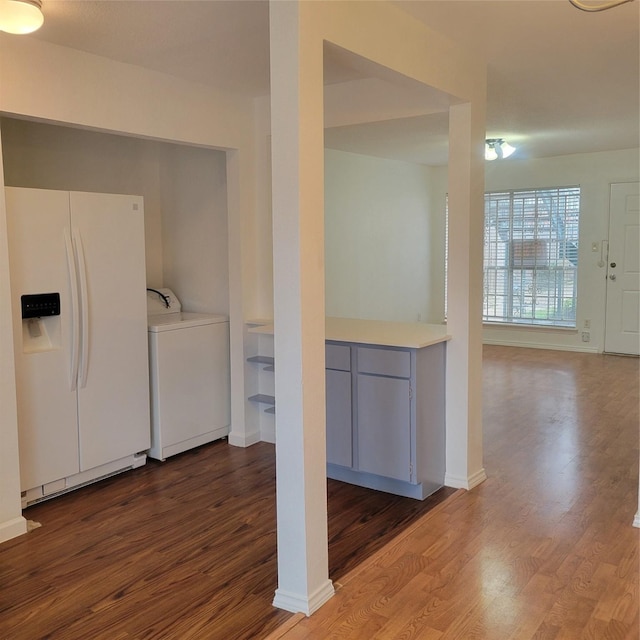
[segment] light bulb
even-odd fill
[[[516,150],[516,148],[510,145],[506,142],[502,142],[504,143],[501,143],[502,157],[506,158],[513,154]]]
[[[485,160],[490,161],[494,160],[498,158],[498,155],[493,145],[486,144],[485,147]]]
[[[34,32],[41,27],[44,21],[44,17],[41,11],[41,0],[0,0],[0,30],[12,34],[26,34]]]

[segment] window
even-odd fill
[[[578,229],[580,202],[580,187],[575,187],[554,188],[485,193],[484,266],[484,286],[483,321],[489,322],[576,327],[578,244]]]

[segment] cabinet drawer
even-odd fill
[[[410,378],[411,372],[411,355],[409,351],[404,351],[389,349],[378,349],[363,347],[359,347],[357,352],[358,372],[387,376],[405,378]]]
[[[343,371],[350,371],[351,369],[350,347],[347,345],[326,343],[325,348],[325,368]]]

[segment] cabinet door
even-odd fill
[[[411,438],[410,381],[406,379],[390,378],[379,376],[359,374],[357,384],[357,408],[358,432],[357,436],[358,470],[410,482]]]
[[[326,427],[327,463],[348,467],[352,467],[352,406],[351,383],[351,373],[347,371],[339,371],[326,369]]]

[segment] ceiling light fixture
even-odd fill
[[[587,4],[579,0],[568,0],[572,5],[581,10],[589,12],[603,11],[634,0],[611,0],[604,2],[600,2],[596,4],[591,3]]]
[[[503,139],[487,139],[485,142],[485,159],[489,161],[506,158],[513,154],[516,150],[516,148],[510,145]]]
[[[26,34],[34,32],[41,27],[44,21],[44,17],[41,10],[42,4],[42,0],[0,0],[0,30],[12,34]]]

